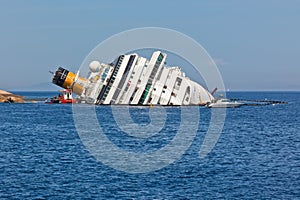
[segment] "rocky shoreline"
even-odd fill
[[[25,102],[24,97],[17,95],[11,93],[6,91],[0,90],[0,103],[23,103]]]

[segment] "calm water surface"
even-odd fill
[[[47,105],[42,103],[28,104],[0,104],[0,198],[7,199],[13,198],[20,199],[73,199],[77,198],[110,199],[213,199],[300,199],[300,92],[232,92],[227,95],[232,98],[257,99],[268,99],[288,101],[289,105],[282,105],[254,107],[243,107],[235,109],[228,109],[224,128],[217,144],[211,153],[203,159],[199,159],[198,153],[209,124],[210,110],[206,108],[200,108],[200,123],[198,131],[193,143],[180,160],[158,171],[142,174],[131,174],[115,170],[97,161],[88,151],[81,141],[76,131],[70,105]],[[110,107],[100,105],[97,109],[98,118],[105,127],[107,135],[116,145],[127,150],[154,150],[165,145],[174,137],[179,125],[180,108],[167,108],[167,122],[164,134],[159,134],[147,140],[138,140],[123,133],[113,124]],[[131,108],[131,113],[136,123],[149,123],[148,108]],[[52,97],[56,93],[30,92],[18,93],[30,98]]]

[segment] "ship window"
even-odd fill
[[[162,93],[165,93],[165,90],[163,90]]]
[[[165,84],[163,88],[166,89],[167,89],[167,86]]]
[[[161,62],[163,58],[163,55],[161,53],[158,58],[158,62],[159,60]]]
[[[182,82],[182,79],[177,77],[176,82],[177,82],[177,86],[180,86]]]
[[[155,91],[156,91],[156,88],[152,89]]]

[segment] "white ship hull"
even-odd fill
[[[74,73],[68,71],[62,68],[57,70],[53,79],[53,83],[65,88],[72,89],[77,95],[79,101],[87,103],[100,104],[112,104],[135,105],[203,105],[213,102],[214,98],[204,87],[186,77],[179,67],[166,67],[165,63],[167,55],[159,51],[155,51],[149,61],[145,58],[141,57],[136,54],[122,55],[117,58],[112,64],[104,64],[97,61],[91,62],[89,75],[85,78],[80,77],[74,78]]]

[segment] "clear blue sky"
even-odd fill
[[[201,44],[216,61],[225,83],[226,88],[233,90],[300,90],[300,1],[292,0],[262,0],[243,1],[237,0],[187,1],[98,1],[30,1],[0,0],[0,7],[0,62],[0,89],[17,90],[26,87],[51,81],[49,70],[54,71],[58,65],[67,67],[72,70],[77,70],[86,55],[100,42],[112,35],[128,29],[149,26],[155,26],[169,28],[179,31],[193,38]]]

